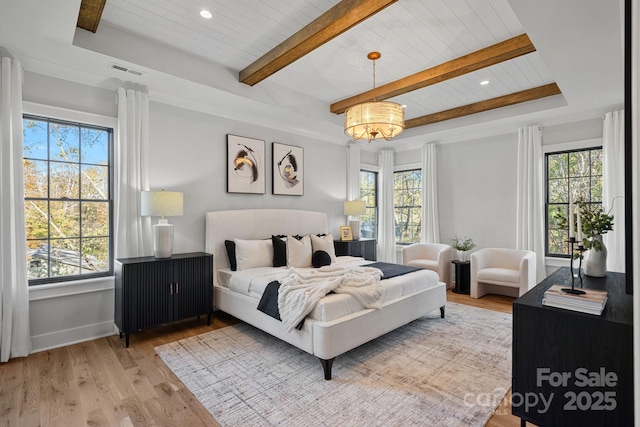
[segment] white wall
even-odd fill
[[[204,251],[205,211],[214,210],[257,208],[286,208],[323,211],[328,214],[330,230],[337,235],[340,227],[345,221],[342,210],[346,194],[346,148],[342,145],[313,140],[271,129],[200,113],[150,101],[150,183],[152,189],[165,189],[185,192],[184,216],[169,218],[175,226],[175,252]],[[113,314],[113,277],[85,282],[72,282],[32,287],[30,291],[30,317],[33,352],[114,333]],[[26,72],[23,93],[24,101],[115,117],[117,113],[114,92]],[[230,194],[226,192],[226,137],[227,133],[265,140],[267,180],[266,195]],[[276,142],[299,146],[304,149],[304,196],[271,195],[271,142]]]
[[[453,144],[438,146],[438,187],[441,242],[448,243],[455,235],[472,238],[478,247],[515,247],[515,242],[517,133],[496,137]]]

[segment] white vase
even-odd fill
[[[588,276],[597,277],[605,277],[607,269],[606,260],[607,262],[607,249],[602,240],[602,235],[596,235],[593,239],[599,242],[600,250],[592,249],[585,252],[584,265],[584,274]]]
[[[459,262],[460,261],[469,261],[469,253],[470,251],[457,250],[457,254]]]

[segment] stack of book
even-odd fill
[[[562,288],[567,288],[567,286],[553,285],[544,293],[543,305],[591,314],[600,315],[604,308],[608,297],[606,291],[590,289],[579,289],[585,292],[584,294],[573,294],[562,291]]]

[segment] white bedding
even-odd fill
[[[288,269],[284,267],[260,267],[234,272],[227,268],[218,270],[218,285],[255,299],[257,305],[268,283],[288,276]],[[419,291],[439,286],[437,273],[430,270],[421,270],[416,272],[382,280],[383,287],[382,304]],[[363,305],[350,295],[340,294],[329,294],[320,300],[308,317],[312,319],[323,321],[332,321],[346,315],[354,313],[364,309]],[[337,257],[336,264],[347,266],[359,266],[372,263],[361,258],[353,257]]]

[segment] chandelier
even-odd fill
[[[375,61],[382,56],[379,52],[370,52],[366,57],[373,61],[373,101],[354,105],[345,111],[345,120],[344,122],[345,134],[355,140],[358,140],[366,138],[368,142],[377,139],[383,138],[388,141],[402,133],[405,127],[404,120],[404,107],[398,103],[383,101],[376,101],[375,94],[376,84]]]

